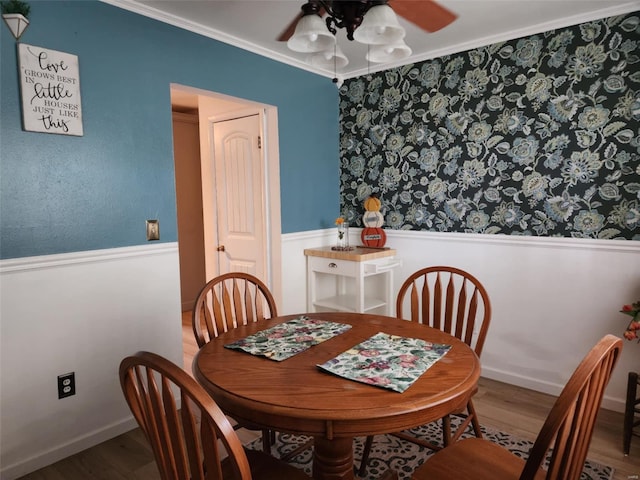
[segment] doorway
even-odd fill
[[[277,132],[277,109],[271,106],[178,85],[170,85],[174,123],[174,149],[178,230],[178,243],[180,264],[181,301],[183,311],[190,310],[202,286],[210,279],[228,269],[237,269],[256,274],[268,285],[278,303],[281,299],[281,238],[278,137]],[[219,165],[217,157],[221,157],[215,146],[215,126],[235,118],[251,117],[259,133],[260,148],[258,152],[259,171],[249,186],[236,182],[228,182],[223,178],[235,165]],[[227,248],[239,244],[239,238],[223,233],[229,229],[220,225],[229,211],[225,209],[221,214],[218,209],[233,197],[254,198],[251,209],[261,209],[263,221],[258,227],[263,234],[257,238],[262,256],[259,267],[234,266],[229,260]],[[219,196],[218,180],[235,188],[252,188],[252,193],[234,191],[232,197]],[[255,229],[255,219],[244,218],[241,222]],[[246,215],[248,208],[240,212],[234,208],[233,216]]]

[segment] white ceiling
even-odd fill
[[[454,22],[438,32],[428,33],[400,17],[400,22],[407,32],[405,40],[413,52],[411,57],[395,64],[367,64],[365,57],[367,49],[366,45],[348,41],[343,30],[337,34],[339,44],[349,60],[349,64],[336,72],[338,78],[349,78],[393,67],[463,51],[473,48],[615,15],[640,10],[640,0],[436,0],[442,5],[459,16]],[[336,76],[333,71],[316,69],[305,63],[306,54],[289,51],[285,42],[278,42],[276,38],[296,16],[306,0],[102,0],[107,3],[225,42],[278,61],[332,78]]]

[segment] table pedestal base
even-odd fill
[[[313,476],[314,480],[355,480],[353,468],[353,438],[336,438],[329,440],[324,437],[315,437],[314,439]]]
[[[328,440],[324,437],[315,437],[313,444],[314,451],[312,472],[314,480],[355,480],[353,450],[353,438],[341,438]],[[397,472],[393,470],[386,470],[382,475],[379,480],[398,480]]]

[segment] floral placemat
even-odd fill
[[[351,325],[309,318],[305,316],[300,317],[256,333],[237,341],[223,345],[227,348],[241,350],[251,354],[263,356],[276,361],[282,361],[313,346],[340,334],[351,328]]]
[[[419,339],[391,335],[380,332],[318,367],[326,371],[345,378],[393,390],[399,392],[403,392],[408,388],[431,366],[441,358],[450,350],[451,346],[443,344],[436,344]]]

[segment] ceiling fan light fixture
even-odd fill
[[[374,63],[384,63],[402,60],[410,56],[412,52],[409,46],[402,40],[401,41],[388,45],[381,45],[371,46],[366,56],[367,60]]]
[[[320,16],[316,14],[302,16],[296,26],[294,34],[290,37],[287,43],[288,48],[297,52],[308,53],[312,53],[324,51],[332,49],[336,42],[335,38],[328,30],[324,22]]]
[[[360,26],[354,32],[353,37],[358,42],[370,45],[382,45],[393,44],[403,39],[405,35],[405,30],[400,25],[396,15],[392,8],[387,4],[373,5],[365,15]]]
[[[339,46],[336,45],[334,49],[327,50],[322,52],[315,53],[309,56],[307,60],[309,64],[319,68],[325,68],[329,69],[338,68],[342,68],[348,65],[349,61],[342,51]]]
[[[435,31],[445,27],[456,19],[456,15],[438,4],[437,0],[393,0],[394,9],[387,3],[391,0],[306,0],[297,16],[278,37],[278,41],[287,41],[289,49],[298,52],[316,54],[307,56],[306,60],[309,64],[320,67],[333,67],[336,74],[337,69],[347,65],[349,61],[345,54],[338,49],[336,35],[339,29],[345,29],[347,40],[354,40],[367,46],[366,61],[374,63],[398,63],[412,55],[412,51],[404,40],[406,32],[399,22],[399,15],[428,32]]]

